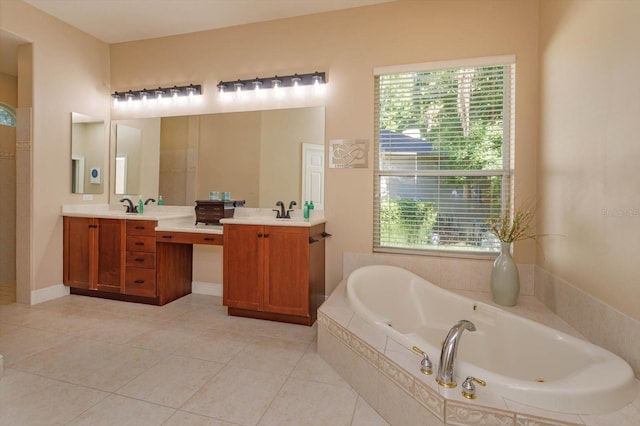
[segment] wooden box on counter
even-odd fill
[[[245,200],[196,200],[196,205],[195,209],[196,217],[196,223],[215,224],[220,224],[220,219],[227,218],[232,218],[234,215],[235,207],[241,207],[245,205]]]

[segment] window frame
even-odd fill
[[[500,215],[505,212],[513,198],[515,169],[514,165],[515,137],[515,109],[516,59],[514,54],[498,56],[466,59],[374,68],[374,169],[373,248],[374,252],[457,257],[492,258],[499,253],[499,243],[492,248],[452,247],[439,244],[422,248],[389,246],[382,245],[381,240],[381,178],[389,176],[396,177],[408,177],[487,176],[495,176],[501,178],[500,201]],[[380,121],[381,101],[379,95],[379,77],[386,75],[437,71],[475,67],[490,67],[493,66],[504,66],[504,81],[502,137],[502,168],[489,170],[474,169],[456,170],[419,170],[402,171],[394,170],[381,170],[381,128]]]

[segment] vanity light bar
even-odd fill
[[[191,96],[202,94],[202,86],[200,85],[189,84],[185,86],[161,87],[154,89],[128,90],[130,91],[120,92],[116,91],[111,95],[115,103],[126,100],[126,101],[145,100],[155,98]]]
[[[317,71],[313,73],[288,75],[287,76],[259,77],[252,79],[228,81],[221,81],[217,86],[220,93],[238,91],[266,89],[270,89],[282,87],[307,86],[326,84],[326,73]]]

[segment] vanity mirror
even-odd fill
[[[324,107],[303,108],[227,113],[112,121],[111,130],[111,202],[116,203],[125,194],[156,198],[161,194],[167,205],[195,205],[196,199],[208,199],[210,192],[231,192],[231,198],[246,200],[246,207],[272,208],[277,200],[302,202],[313,197],[316,208],[322,208],[324,176],[324,132],[325,122]],[[120,136],[137,134],[129,129],[137,129],[141,144],[139,162],[131,156],[127,157],[126,180],[118,180],[125,170]],[[136,189],[129,182],[129,170],[138,170],[139,185]],[[124,189],[120,181],[127,181]]]
[[[71,192],[79,194],[102,194],[104,190],[104,181],[102,175],[102,169],[104,165],[104,120],[73,112],[71,114]]]

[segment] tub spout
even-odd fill
[[[454,365],[456,357],[458,344],[461,336],[464,330],[475,331],[476,329],[474,324],[467,320],[460,320],[451,328],[443,344],[437,373],[436,382],[442,386],[452,388],[456,386],[454,374]]]

